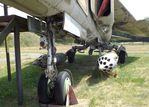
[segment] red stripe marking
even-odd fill
[[[105,10],[108,5],[108,3],[111,1],[109,0],[103,0],[102,4],[98,12],[98,17],[99,17],[103,14]]]

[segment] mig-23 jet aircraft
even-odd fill
[[[60,63],[63,56],[59,57],[60,55],[56,53],[55,39],[59,34],[55,33],[60,31],[65,35],[68,31],[70,34],[70,36],[73,36],[75,40],[75,43],[79,44],[79,46],[73,46],[72,49],[68,50],[64,56],[66,55],[69,63],[73,63],[75,58],[75,53],[89,48],[89,55],[91,55],[95,49],[101,53],[108,49],[108,52],[103,55],[99,56],[97,60],[97,64],[99,72],[109,73],[119,63],[124,63],[127,55],[126,49],[122,46],[112,45],[110,42],[112,35],[112,29],[115,19],[116,21],[114,27],[115,29],[119,29],[119,24],[124,25],[126,24],[126,21],[131,21],[132,23],[135,19],[129,14],[127,15],[130,20],[126,20],[116,18],[114,19],[115,14],[121,15],[121,12],[118,14],[114,12],[121,11],[124,16],[126,16],[125,11],[125,7],[121,8],[122,4],[117,0],[0,0],[1,3],[14,7],[22,11],[27,13],[34,17],[28,17],[29,21],[36,20],[40,21],[39,28],[42,30],[38,31],[34,31],[40,35],[40,46],[47,49],[48,51],[46,58],[47,59],[46,64],[46,69],[44,74],[40,78],[38,86],[38,92],[39,102],[43,104],[48,104],[50,101],[50,99],[54,99],[57,102],[55,103],[63,105],[66,104],[67,95],[69,88],[72,84],[72,76],[69,70],[65,70],[59,73],[56,67],[56,63]],[[114,3],[117,6],[114,10]],[[126,31],[131,29],[125,29]],[[32,28],[31,29],[32,32]]]

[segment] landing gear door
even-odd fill
[[[66,13],[64,15],[64,23],[63,28],[64,30],[69,32],[73,34],[78,37],[86,39],[84,38],[88,38],[85,36],[87,36],[87,32],[86,29],[85,29],[75,20],[69,15]]]

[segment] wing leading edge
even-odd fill
[[[115,23],[113,27],[113,30],[116,31],[120,32],[124,32],[137,36],[149,36],[149,22],[148,22],[145,20],[138,20],[140,21],[135,20],[135,19],[123,5],[119,0],[115,0]]]

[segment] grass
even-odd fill
[[[108,77],[108,78],[102,76],[95,70],[96,66],[96,61],[98,57],[97,53],[96,52],[93,56],[89,56],[85,53],[81,54],[77,53],[76,57],[76,61],[74,64],[70,64],[66,63],[65,65],[59,67],[59,70],[64,70],[62,69],[67,68],[71,70],[73,75],[74,81],[74,90],[78,99],[88,99],[89,101],[89,107],[149,107],[149,102],[148,104],[149,98],[149,62],[149,45],[135,45],[131,46],[127,45],[126,46],[128,50],[129,56],[127,60],[127,63],[123,65],[119,65],[114,71],[118,74],[117,78],[112,77]],[[42,71],[42,69],[31,64],[31,62],[35,59],[28,59],[23,61],[22,62],[22,69],[23,83],[24,99],[24,103],[23,107],[37,107],[38,105],[37,90],[37,86],[38,80]],[[17,94],[16,81],[15,74],[16,76],[14,63],[13,61],[11,68],[12,68],[12,81],[10,82],[7,81],[7,76],[6,65],[5,63],[1,64],[0,65],[0,107],[17,107]],[[29,53],[33,52],[34,53],[40,53],[38,50],[37,52],[34,50],[39,48],[24,48],[23,47],[22,52]],[[65,51],[71,46],[58,46],[58,51],[60,52]],[[4,58],[4,52],[0,58]],[[44,53],[45,51],[40,52]]]

